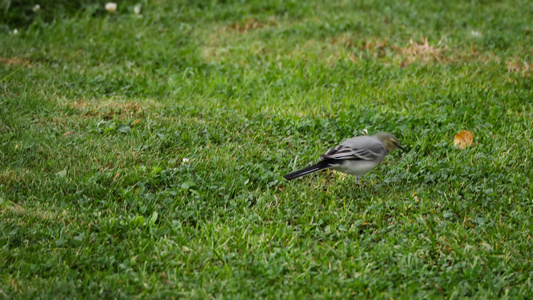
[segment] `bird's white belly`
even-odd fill
[[[332,167],[332,169],[349,174],[359,176],[361,176],[365,174],[377,166],[380,162],[381,161],[376,161],[358,160],[354,161],[350,160],[346,160],[340,165]]]

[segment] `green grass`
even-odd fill
[[[531,1],[290,1],[234,1],[144,1],[141,18],[123,8],[115,15],[81,12],[50,23],[39,21],[12,34],[12,26],[0,33],[0,298],[222,298],[488,298],[531,299],[533,295],[533,191],[532,184],[533,112]],[[326,170],[288,183],[281,175],[315,162],[320,154],[344,139],[358,135],[365,129],[370,133],[385,131],[395,134],[409,152],[393,152],[380,166],[362,178],[363,187],[356,187],[352,177]],[[454,135],[463,129],[474,132],[474,146],[460,150],[453,146]]]

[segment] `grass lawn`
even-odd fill
[[[90,8],[49,21],[18,28],[4,24],[0,31],[0,299],[33,298],[243,298],[478,298],[533,299],[533,81],[533,2],[526,0],[504,1],[437,1],[343,0],[287,1],[279,0],[231,1],[152,1],[142,1],[142,15],[133,14],[133,5],[120,3],[118,13],[96,13]],[[371,134],[381,131],[393,133],[408,150],[392,152],[381,165],[362,178],[363,187],[355,186],[353,177],[327,170],[289,182],[282,175],[316,162],[319,155],[345,139],[367,131]],[[475,144],[462,150],[453,145],[454,136],[462,130],[473,131]]]

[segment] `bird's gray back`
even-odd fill
[[[343,146],[347,146],[351,148],[358,149],[366,149],[375,153],[384,155],[387,151],[382,142],[378,138],[371,136],[360,136],[358,137],[351,138],[344,141],[339,145]]]
[[[343,142],[339,145],[330,150],[322,156],[322,159],[352,159],[373,160],[377,160],[381,161],[386,155],[388,153],[385,147],[380,140],[372,136],[362,136],[348,139]]]

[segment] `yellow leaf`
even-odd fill
[[[470,146],[472,145],[474,136],[472,132],[465,130],[464,130],[459,133],[460,134],[455,135],[454,144],[454,146],[459,146],[459,149],[462,149],[468,146]]]

